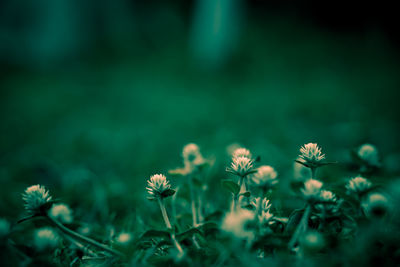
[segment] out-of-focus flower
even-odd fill
[[[325,159],[325,154],[322,154],[321,147],[320,149],[316,143],[308,143],[301,147],[300,152],[299,159],[297,160],[303,164],[308,167],[315,168],[313,167],[317,167],[320,165],[321,161]]]
[[[307,231],[302,237],[300,240],[300,244],[302,248],[305,252],[316,252],[320,250],[324,247],[325,243],[324,237],[318,232],[316,231]]]
[[[347,193],[349,194],[354,193],[359,195],[364,193],[370,189],[372,185],[372,184],[370,181],[365,178],[359,176],[349,180],[349,181],[346,185]]]
[[[251,153],[248,149],[244,148],[238,148],[233,152],[232,157],[233,158],[242,157],[246,157],[250,159],[252,158],[252,154]]]
[[[33,215],[42,213],[44,205],[50,202],[52,198],[49,193],[44,186],[38,185],[34,185],[29,187],[28,187],[23,194],[22,197],[25,203],[25,208],[29,214]]]
[[[121,245],[125,245],[131,242],[132,240],[132,235],[130,233],[126,232],[121,232],[116,238],[116,242],[120,244]]]
[[[337,199],[335,195],[335,194],[330,191],[326,190],[321,190],[320,193],[319,197],[318,202],[314,207],[316,211],[319,215],[324,217],[332,215],[338,212],[337,202]]]
[[[185,167],[187,166],[191,168],[193,168],[197,166],[202,165],[205,161],[201,153],[200,154],[200,149],[197,144],[191,143],[184,146],[182,154],[184,161]]]
[[[320,196],[320,192],[323,185],[324,184],[320,181],[315,179],[308,179],[304,184],[304,188],[301,189],[301,191],[304,197],[309,201],[313,201],[318,200]]]
[[[34,234],[34,240],[33,240],[35,248],[39,251],[51,250],[55,248],[58,244],[59,242],[59,238],[57,234],[53,229],[48,227],[44,227],[44,228],[37,229]]]
[[[257,172],[253,175],[252,180],[252,182],[256,185],[260,187],[268,188],[272,188],[274,185],[278,183],[277,177],[277,173],[274,169],[274,168],[270,166],[265,165],[257,168]]]
[[[222,230],[231,234],[239,239],[246,239],[249,243],[254,239],[255,235],[253,230],[248,226],[253,222],[255,218],[255,213],[249,210],[245,209],[238,209],[238,210],[228,213],[225,217],[222,224]]]
[[[321,190],[320,193],[320,201],[323,202],[336,202],[336,197],[334,193],[330,191],[326,190]]]
[[[241,177],[244,177],[250,174],[255,172],[254,168],[253,167],[253,160],[243,156],[239,157],[232,158],[232,162],[230,168],[227,168],[227,171],[237,175]]]
[[[375,166],[376,167],[380,165],[379,160],[379,156],[378,151],[375,146],[374,146],[370,144],[365,144],[360,146],[357,152],[357,154],[359,157],[361,159],[369,165],[371,166]]]
[[[0,218],[0,239],[1,239],[9,234],[10,230],[10,224],[6,219],[2,218]]]
[[[169,169],[169,174],[186,176],[186,175],[190,174],[206,163],[208,164],[212,164],[212,161],[209,160],[204,158],[200,152],[200,149],[198,145],[193,143],[188,143],[190,144],[185,145],[183,149],[182,154],[184,164],[184,168],[178,168],[170,170]]]
[[[54,204],[50,210],[49,215],[62,223],[66,223],[68,224],[72,222],[73,220],[72,212],[70,208],[65,204],[61,204],[63,203],[59,204]]]
[[[364,201],[363,199],[362,206],[365,213],[368,217],[381,217],[386,214],[389,208],[390,204],[388,199],[385,195],[375,192],[377,193],[372,193],[368,194]]]
[[[147,190],[149,195],[148,199],[153,200],[151,199],[161,198],[163,193],[171,187],[165,176],[165,175],[160,174],[156,174],[152,176],[151,176],[149,180],[148,181],[148,187],[146,187]]]

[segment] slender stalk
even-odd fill
[[[239,193],[234,195],[233,196],[233,202],[231,207],[231,211],[233,211],[237,209],[238,202],[239,198],[239,195],[241,191],[241,188],[243,184],[244,177],[240,175],[238,184],[240,189],[239,188]]]
[[[167,228],[170,229],[172,229],[172,227],[167,214],[164,202],[162,198],[158,198],[158,201],[162,215]]]
[[[307,229],[308,225],[308,221],[311,210],[311,205],[309,204],[307,204],[307,206],[299,224],[288,245],[291,250],[295,245],[300,235],[304,233]]]
[[[198,219],[197,215],[198,215],[197,211],[195,198],[196,196],[195,191],[193,185],[193,176],[190,176],[189,179],[189,183],[191,200],[191,204],[193,223],[193,227],[197,227],[199,225],[198,222],[199,222]],[[195,236],[192,236],[192,239],[193,243],[197,249],[200,249],[200,246]]]
[[[166,211],[165,204],[162,198],[158,198],[158,201],[163,218],[167,228],[170,229],[172,229],[171,223],[170,222]],[[183,250],[181,246],[177,240],[174,233],[172,231],[171,233],[171,239],[176,248],[179,252],[179,253],[181,257],[184,253]]]
[[[197,202],[198,206],[197,204],[198,218],[198,222],[199,224],[203,223],[204,217],[203,219],[202,210],[202,198],[198,193],[197,198]]]
[[[316,173],[317,169],[318,168],[314,167],[309,168],[311,169],[311,178],[314,179],[316,178]]]
[[[197,216],[197,212],[195,200],[195,194],[193,184],[192,177],[189,177],[189,185],[190,189],[191,203],[192,214],[193,222],[193,226],[196,227],[198,222]]]
[[[46,215],[45,217],[47,218],[50,223],[56,227],[62,232],[67,235],[73,238],[79,242],[83,242],[93,246],[117,256],[121,257],[125,255],[116,250],[112,249],[107,246],[96,241],[92,239],[77,233],[76,232],[71,230],[60,223],[56,220],[51,217]]]
[[[244,178],[244,189],[246,193],[248,190],[248,183],[247,178]]]

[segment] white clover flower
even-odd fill
[[[379,158],[378,151],[375,146],[374,146],[370,144],[365,144],[361,146],[360,146],[357,152],[358,156],[368,164],[372,166],[379,166]]]
[[[372,216],[379,217],[383,216],[387,211],[389,208],[389,201],[386,196],[380,193],[371,193],[370,195],[369,193],[365,200],[363,200],[362,205],[364,211],[367,216],[372,217]]]
[[[256,199],[255,197],[251,203],[251,204],[255,209],[256,211],[258,220],[261,225],[263,225],[267,223],[273,218],[273,214],[270,211],[271,204],[270,204],[268,199],[266,198],[257,197]]]
[[[320,192],[323,185],[323,183],[318,180],[314,179],[308,179],[304,184],[304,188],[301,189],[301,191],[303,195],[306,199],[311,201],[314,200],[318,199],[319,195],[320,197]]]
[[[131,242],[132,240],[133,239],[131,234],[127,232],[121,232],[116,238],[116,242],[122,245],[125,245]]]
[[[50,250],[55,248],[58,245],[59,241],[59,237],[55,231],[52,228],[46,227],[38,229],[37,229],[34,234],[34,238],[33,242],[35,247],[38,251]]]
[[[323,215],[321,216],[327,216],[327,214],[331,214],[330,215],[334,214],[338,211],[337,202],[336,204],[337,199],[334,193],[330,191],[326,190],[321,190],[320,192],[318,201],[322,203],[317,203],[314,207],[318,214],[319,213]]]
[[[49,193],[44,186],[38,185],[34,185],[27,188],[22,196],[23,199],[25,203],[25,208],[28,212],[30,214],[35,215],[33,214],[38,214],[42,212],[41,209],[43,205],[51,201],[52,198]]]
[[[228,171],[242,177],[248,176],[247,175],[254,172],[253,165],[253,160],[243,156],[239,157],[237,157],[232,159],[231,167],[228,170],[227,168]]]
[[[246,157],[250,159],[252,158],[252,154],[251,153],[248,149],[244,148],[239,148],[235,149],[232,155],[232,158],[242,157]]]
[[[269,201],[265,196],[262,200],[261,197],[257,197],[256,199],[255,197],[251,203],[251,205],[257,210],[259,207],[260,209],[260,211],[268,211],[270,209],[271,205],[269,202]]]
[[[162,174],[156,174],[152,176],[151,176],[149,180],[148,181],[148,187],[146,187],[147,190],[149,195],[148,199],[154,199],[162,197],[163,192],[167,190],[171,187],[165,176]]]
[[[10,230],[10,224],[6,219],[0,218],[0,239],[1,239],[9,234]]]
[[[253,175],[252,180],[253,183],[258,186],[271,188],[273,186],[277,183],[278,183],[277,177],[277,173],[274,169],[274,168],[270,166],[265,165],[257,168],[257,172]]]
[[[63,204],[54,204],[50,210],[49,215],[62,223],[66,223],[68,224],[72,222],[73,220],[72,212],[70,208],[67,205]]]
[[[319,163],[326,158],[324,154],[322,154],[321,150],[316,143],[308,143],[301,147],[300,151],[301,153],[299,156],[300,161],[312,167],[318,166],[318,162]]]
[[[185,167],[189,167],[192,168],[199,165],[203,164],[205,161],[203,157],[197,144],[192,143],[188,143],[190,144],[185,145],[183,149],[182,155],[184,160]]]
[[[336,197],[334,193],[330,191],[326,190],[321,190],[320,193],[319,200],[322,202],[336,202]]]
[[[372,187],[372,183],[368,180],[365,178],[359,176],[349,180],[348,184],[345,186],[347,190],[347,193],[350,194],[352,193],[361,194],[365,192],[371,188]]]
[[[263,225],[264,225],[270,222],[271,220],[274,216],[268,209],[267,211],[263,210],[259,216],[258,214],[258,219],[260,224]]]
[[[249,210],[245,209],[241,209],[234,211],[227,214],[224,219],[221,228],[222,230],[231,234],[239,239],[246,239],[249,243],[253,240],[255,236],[254,231],[250,229],[249,225],[254,221],[255,217],[255,213]]]

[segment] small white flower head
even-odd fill
[[[34,238],[33,242],[35,247],[38,251],[42,251],[55,249],[58,244],[59,244],[59,237],[55,231],[53,229],[48,227],[44,227],[44,228],[37,229],[34,234]]]
[[[270,211],[271,204],[270,203],[268,199],[266,198],[257,197],[256,199],[255,197],[251,203],[251,204],[254,208],[257,214],[257,217],[260,224],[263,225],[267,224],[273,217],[273,215]]]
[[[270,166],[265,165],[257,168],[257,172],[253,175],[252,180],[253,183],[258,186],[263,187],[269,188],[273,187],[276,183],[278,183],[277,177],[277,173],[274,169],[274,168]]]
[[[258,219],[260,224],[263,225],[268,224],[274,216],[269,210],[265,211],[264,209],[259,216],[258,214]]]
[[[251,153],[248,149],[244,148],[239,148],[235,149],[232,155],[232,158],[242,157],[246,157],[250,159],[252,158],[252,154]]]
[[[321,190],[320,193],[319,200],[322,202],[328,203],[332,203],[336,202],[336,197],[334,193],[330,191],[326,190]]]
[[[337,203],[337,199],[334,193],[330,191],[326,190],[321,190],[320,193],[319,197],[318,202],[314,207],[317,212],[318,213],[322,214],[322,216],[332,215],[336,213],[337,213],[338,209]]]
[[[116,238],[116,242],[121,245],[125,245],[129,244],[132,240],[133,239],[131,234],[127,232],[121,232]]]
[[[304,188],[301,189],[301,191],[303,195],[307,200],[312,201],[318,200],[323,183],[321,181],[314,179],[308,179],[304,184]]]
[[[381,217],[386,214],[389,208],[390,208],[390,204],[389,201],[386,196],[380,193],[370,193],[362,203],[362,206],[365,213],[368,217]]]
[[[369,165],[372,166],[378,166],[380,165],[379,160],[378,149],[377,151],[376,147],[370,144],[365,144],[360,146],[357,152],[357,154],[359,157],[360,158]]]
[[[228,213],[225,217],[223,221],[221,229],[239,239],[244,239],[250,242],[254,239],[255,235],[253,230],[249,227],[255,218],[255,213],[249,210],[245,209],[238,209],[238,210]]]
[[[43,213],[42,209],[44,205],[50,202],[52,198],[49,193],[49,192],[44,186],[38,185],[34,185],[29,187],[28,187],[23,194],[22,197],[25,203],[25,208],[29,214],[34,215]]]
[[[11,226],[10,228],[10,223],[5,219],[4,218],[0,218],[0,240],[9,234],[10,230]]]
[[[251,204],[256,210],[259,209],[260,209],[260,213],[262,211],[268,211],[270,209],[271,205],[269,202],[269,201],[265,196],[262,200],[261,197],[257,197],[256,199],[255,197],[251,203]]]
[[[185,167],[188,167],[192,169],[197,166],[203,164],[205,161],[203,157],[197,144],[192,143],[188,143],[190,144],[185,145],[183,149],[182,154],[184,161]]]
[[[231,167],[227,169],[230,172],[242,177],[244,177],[250,174],[255,172],[253,164],[253,160],[247,157],[242,156],[240,157],[236,157],[232,159]]]
[[[164,191],[168,190],[171,187],[164,174],[156,174],[152,176],[151,176],[149,180],[148,181],[148,187],[146,187],[147,191],[148,191],[149,197],[147,197],[151,200],[154,199],[161,198]]]
[[[303,249],[307,252],[315,252],[320,250],[324,247],[325,243],[324,237],[319,232],[315,231],[307,231],[302,237],[300,240],[300,244]]]
[[[349,181],[346,185],[347,193],[350,194],[354,193],[359,195],[364,193],[369,190],[372,186],[372,184],[370,181],[365,178],[359,176],[349,180]]]
[[[59,204],[54,204],[50,210],[49,215],[62,223],[66,223],[67,224],[72,223],[73,219],[72,212],[70,208],[66,205],[61,203]]]
[[[308,143],[301,147],[300,151],[299,160],[304,163],[311,167],[317,167],[320,162],[325,159],[325,154],[322,154],[321,148],[315,143]]]

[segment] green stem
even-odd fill
[[[197,213],[195,199],[195,194],[193,184],[192,177],[189,177],[190,196],[191,198],[191,208],[192,212],[193,226],[196,227],[197,225],[198,220],[197,217]]]
[[[240,175],[238,184],[239,186],[239,190],[238,194],[233,195],[233,204],[231,210],[231,211],[235,211],[237,208],[239,197],[241,189],[243,182],[243,178],[245,178],[241,176]]]
[[[314,167],[309,168],[311,169],[311,178],[314,179],[316,178],[316,173],[317,169],[318,168]]]
[[[167,214],[165,206],[164,201],[162,198],[158,198],[158,201],[163,218],[167,228],[170,230],[172,230],[172,227]],[[179,251],[179,255],[181,256],[184,254],[183,250],[181,246],[177,240],[174,233],[171,231],[171,239],[177,250]]]
[[[56,220],[51,217],[46,215],[45,217],[47,218],[50,223],[56,227],[62,232],[67,235],[73,238],[79,242],[83,242],[98,248],[99,249],[106,251],[112,254],[120,257],[124,256],[123,254],[100,243],[92,239],[77,233],[76,232],[71,230],[60,223]]]
[[[162,198],[160,198],[162,197],[158,198],[158,201],[162,215],[167,228],[170,229],[172,229],[172,227],[167,214],[164,202]]]
[[[297,241],[301,234],[303,234],[307,229],[308,225],[308,221],[311,210],[311,205],[308,204],[303,215],[297,228],[290,241],[288,245],[290,250],[291,249],[294,248],[295,245]]]

